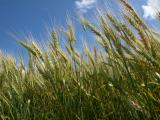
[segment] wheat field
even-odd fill
[[[97,25],[93,24],[88,20],[82,17],[80,19],[84,30],[90,33],[95,37],[97,46],[93,46],[92,48],[84,42],[82,50],[77,50],[75,46],[76,44],[76,40],[75,29],[70,20],[67,22],[68,29],[63,31],[59,34],[58,30],[51,31],[52,38],[44,51],[35,41],[24,42],[19,40],[16,41],[28,51],[29,60],[27,65],[24,64],[24,60],[22,58],[18,64],[15,58],[0,52],[0,119],[5,120],[159,120],[160,118],[160,39],[160,35],[158,32],[154,31],[147,25],[143,21],[129,3],[124,0],[118,0],[123,10],[123,22],[116,18],[111,14],[105,12],[102,14],[97,14],[98,20]],[[60,35],[63,34],[67,41],[67,45],[64,45],[65,50],[60,47]]]

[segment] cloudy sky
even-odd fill
[[[146,2],[143,6],[142,4],[142,8],[144,12],[144,13],[143,17],[147,19],[148,18],[155,19],[157,12],[158,11],[160,11],[160,0],[148,0],[147,3]]]
[[[77,7],[80,11],[80,12],[85,13],[89,10],[93,8],[95,5],[97,1],[95,0],[79,0],[75,1],[76,8]]]
[[[112,1],[117,1],[115,0],[0,0],[0,50],[2,50],[12,54],[17,54],[17,52],[20,48],[18,44],[16,43],[15,39],[10,36],[10,33],[15,33],[21,35],[25,35],[31,33],[38,39],[41,38],[41,37],[46,30],[46,26],[48,26],[52,23],[58,25],[63,25],[66,21],[66,15],[68,14],[74,18],[76,18],[77,13],[80,13],[87,16],[91,16],[92,10],[93,12],[98,5],[99,8],[102,4],[103,6],[104,1],[109,2],[111,6],[112,5]],[[147,23],[152,24],[152,26],[157,26],[155,22],[155,17],[158,10],[160,11],[160,0],[130,0],[130,1],[136,8],[139,14],[145,19]]]

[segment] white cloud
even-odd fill
[[[76,3],[75,1],[76,6],[82,13],[86,13],[89,9],[93,8],[95,3],[96,3],[96,0],[76,0]]]
[[[148,0],[146,5],[143,5],[142,8],[144,12],[144,13],[143,17],[146,18],[148,18],[155,19],[156,17],[157,12],[160,11],[160,0]]]

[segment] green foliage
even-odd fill
[[[160,34],[151,30],[138,16],[132,7],[124,0],[119,0],[124,10],[124,20],[122,23],[112,15],[105,13],[99,17],[99,21],[98,25],[94,25],[84,18],[81,18],[83,27],[93,33],[96,37],[99,48],[94,47],[94,51],[90,50],[85,43],[81,54],[77,51],[75,46],[76,42],[76,38],[74,28],[70,21],[68,23],[68,31],[63,32],[67,38],[68,44],[65,51],[59,45],[59,39],[57,31],[53,31],[52,35],[52,39],[47,50],[43,50],[34,42],[27,43],[20,41],[17,42],[28,50],[29,58],[28,67],[24,65],[22,59],[19,65],[17,65],[15,59],[0,53],[0,119],[5,120],[46,120],[50,119],[57,120],[108,120],[112,119],[129,120],[131,119],[136,120],[159,120],[160,118],[160,38]]]

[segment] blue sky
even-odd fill
[[[51,24],[56,25],[64,25],[66,22],[66,15],[69,14],[73,19],[73,20],[77,18],[78,13],[80,13],[87,16],[92,16],[92,11],[95,10],[95,7],[100,6],[104,3],[105,0],[0,0],[0,50],[5,51],[10,54],[17,56],[17,55],[22,52],[17,53],[21,48],[16,42],[14,38],[12,38],[10,34],[12,33],[18,36],[24,36],[30,34],[31,32],[33,36],[38,39],[41,39],[43,35],[47,30],[46,31],[46,26],[50,27]],[[152,9],[153,6],[155,8],[157,4],[152,4],[152,2],[155,2],[160,3],[159,0],[130,0],[137,10],[140,15],[143,16],[147,23],[154,27],[158,25],[159,25],[154,19],[154,13]],[[107,0],[111,2],[112,4],[112,0]],[[46,41],[41,40],[44,42]],[[159,7],[156,8],[159,9]]]

